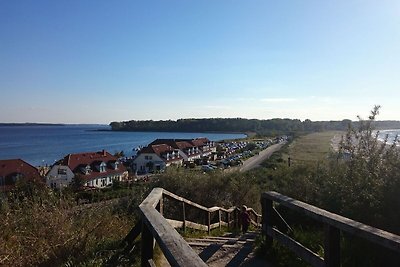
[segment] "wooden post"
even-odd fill
[[[273,204],[272,200],[266,198],[262,198],[261,202],[262,206],[262,235],[265,236],[266,246],[266,248],[271,248],[273,239],[267,233],[268,226],[272,228],[273,224],[273,219],[272,221],[273,215]]]
[[[218,210],[219,224],[219,229],[221,232],[222,227],[221,229],[222,224],[221,221],[222,219],[221,214],[221,210]]]
[[[163,215],[163,197],[161,196],[160,200],[159,198],[158,209],[157,209],[161,215]]]
[[[340,230],[332,226],[325,224],[324,227],[325,234],[324,249],[324,256],[325,266],[330,267],[339,267],[340,265]]]
[[[145,223],[143,221],[142,225],[141,242],[141,267],[147,267],[148,265],[148,261],[153,258],[154,239],[151,232],[150,231]]]
[[[210,235],[211,229],[211,212],[207,211],[207,221],[208,231],[208,235]]]
[[[230,212],[227,212],[227,225],[229,229],[231,227],[230,222]]]
[[[183,231],[186,232],[186,219],[185,206],[185,202],[182,201],[182,213],[183,227]]]
[[[233,210],[234,216],[234,228],[237,228],[239,226],[238,223],[238,217],[237,208],[235,208],[234,212]]]
[[[255,216],[256,228],[258,228],[258,217],[256,213]]]

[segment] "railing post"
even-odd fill
[[[219,224],[219,229],[221,232],[222,227],[221,229],[222,223],[221,210],[218,210]]]
[[[209,211],[207,211],[207,221],[208,231],[208,235],[210,235],[211,229],[211,212]]]
[[[228,229],[231,227],[230,222],[230,212],[227,212],[227,223]]]
[[[324,227],[325,236],[324,247],[324,256],[325,266],[330,267],[339,267],[340,265],[340,230],[334,227],[327,224],[325,224]]]
[[[186,232],[186,218],[185,207],[185,203],[186,202],[182,201],[182,213],[183,227],[183,231]]]
[[[157,209],[162,216],[163,214],[163,196],[161,196],[160,200],[159,198],[158,208]]]
[[[154,238],[152,234],[145,223],[143,221],[142,225],[141,242],[141,267],[147,267],[148,265],[148,261],[149,259],[153,259]]]
[[[272,228],[273,224],[272,220],[273,216],[273,201],[265,197],[264,196],[261,200],[262,208],[262,235],[265,236],[266,246],[266,248],[270,248],[272,245],[272,241],[273,241],[272,237],[268,235],[267,231],[269,227]]]
[[[234,228],[235,228],[239,227],[238,222],[238,217],[237,208],[235,208],[233,212],[234,214]]]

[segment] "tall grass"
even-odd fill
[[[85,207],[76,207],[74,199],[66,196],[62,199],[52,191],[45,189],[35,192],[34,197],[30,197],[23,194],[11,194],[7,198],[3,197],[1,202],[0,217],[1,226],[0,237],[0,265],[11,266],[72,266],[101,265],[110,258],[118,247],[120,241],[124,238],[136,221],[135,216],[129,209],[130,204],[125,201],[103,204],[89,205]]]

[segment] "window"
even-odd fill
[[[63,168],[59,168],[58,171],[58,175],[66,175],[67,174],[67,170]]]

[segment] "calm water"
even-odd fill
[[[97,129],[109,129],[109,126],[103,125],[97,125],[83,126],[0,126],[0,159],[7,159],[20,158],[35,166],[48,164],[50,165],[70,153],[97,151],[104,149],[113,154],[114,153],[122,150],[127,156],[131,156],[135,153],[133,149],[139,146],[145,146],[149,143],[158,138],[187,138],[206,137],[213,141],[245,137],[245,134],[224,134],[202,133],[182,133],[160,132],[123,132],[101,131],[93,131]]]
[[[380,130],[379,133],[379,140],[384,141],[385,138],[388,137],[388,143],[391,144],[392,144],[396,136],[399,136],[400,138],[400,129],[393,129],[389,130]]]

